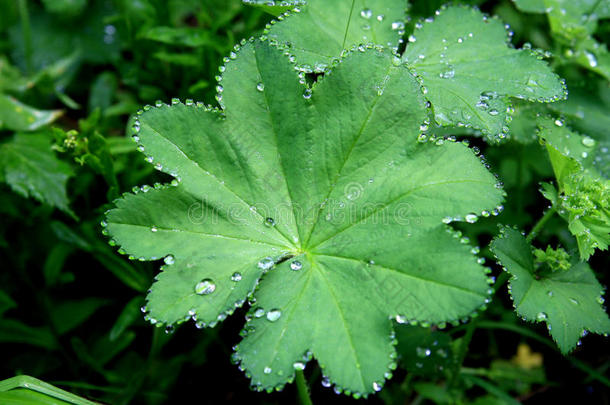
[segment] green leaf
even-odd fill
[[[545,0],[513,0],[517,8],[522,11],[530,13],[544,13],[546,9]]]
[[[155,26],[143,32],[140,32],[138,36],[141,38],[147,39],[171,45],[181,45],[191,47],[199,47],[211,44],[214,40],[210,38],[210,32],[201,29],[186,27],[177,28],[160,26]]]
[[[65,300],[52,305],[50,311],[50,319],[54,326],[55,331],[60,335],[63,335],[84,323],[98,310],[109,303],[106,299],[91,297],[76,300]]]
[[[41,0],[46,10],[51,13],[56,14],[61,17],[71,17],[80,14],[87,5],[88,0]]]
[[[603,301],[602,295],[603,290],[587,263],[573,263],[569,270],[542,274],[536,272],[531,246],[520,232],[508,227],[503,227],[499,236],[492,243],[490,248],[496,257],[510,274],[510,292],[516,311],[524,320],[547,323],[548,330],[563,354],[568,353],[575,347],[584,331],[588,331],[602,334],[610,332],[610,320],[601,305]]]
[[[34,346],[49,350],[53,350],[58,347],[58,343],[50,329],[46,327],[34,327],[27,325],[20,321],[11,319],[3,319],[0,323],[0,343],[12,343],[25,344]]]
[[[308,0],[306,6],[297,9],[285,20],[268,26],[264,33],[270,40],[286,47],[289,52],[295,56],[300,70],[307,72],[324,72],[345,50],[361,44],[373,43],[397,49],[400,37],[404,34],[406,1],[398,0],[360,0],[346,1]]]
[[[13,308],[17,307],[17,305],[13,299],[4,291],[0,289],[0,319],[4,313],[5,312],[10,309]]]
[[[243,0],[243,3],[250,6],[259,8],[268,13],[273,15],[277,17],[281,14],[293,9],[299,6],[303,6],[307,3],[303,0],[292,0],[288,1],[278,0],[279,1],[271,0]]]
[[[34,131],[54,121],[64,113],[60,110],[39,110],[24,104],[13,97],[5,94],[0,94],[0,130],[5,129],[17,131]]]
[[[400,356],[401,362],[405,369],[410,373],[431,377],[443,374],[445,370],[449,370],[453,362],[453,355],[451,347],[451,340],[448,335],[439,331],[431,331],[430,328],[425,328],[414,326],[401,326],[396,328],[396,336],[398,341],[397,350]]]
[[[21,375],[1,381],[0,382],[0,400],[2,404],[9,405],[59,405],[63,404],[82,405],[96,405],[96,403],[70,393],[45,382],[29,376]]]
[[[166,263],[147,297],[148,316],[154,324],[176,324],[193,317],[199,326],[213,326],[243,303],[263,278],[236,354],[257,389],[277,388],[294,378],[294,366],[303,367],[311,350],[332,382],[351,393],[367,394],[379,388],[394,360],[390,317],[404,321],[439,323],[466,317],[485,303],[490,292],[484,269],[470,250],[442,221],[446,218],[475,222],[477,213],[495,208],[502,200],[502,191],[474,153],[459,142],[420,143],[416,141],[426,110],[420,87],[410,71],[388,52],[374,49],[352,53],[311,89],[304,86],[286,56],[264,43],[248,43],[225,68],[220,99],[226,107],[222,112],[191,103],[147,107],[134,124],[135,138],[156,168],[177,177],[174,186],[144,187],[136,194],[126,194],[107,215],[107,231],[126,253],[146,261],[165,257]]]
[[[440,10],[433,22],[418,23],[402,58],[420,77],[425,88],[426,96],[431,103],[436,121],[441,126],[468,126],[479,129],[490,138],[504,138],[508,130],[509,112],[509,97],[541,102],[551,102],[566,98],[567,93],[563,82],[536,53],[529,49],[516,50],[510,47],[509,36],[500,19],[486,17],[478,10],[462,7],[451,7]]]
[[[594,253],[595,249],[606,250],[610,244],[610,180],[601,177],[597,169],[596,149],[598,146],[593,138],[582,136],[570,130],[563,121],[548,118],[539,120],[539,136],[546,141],[546,146],[558,183],[560,196],[554,203],[560,215],[567,221],[570,232],[576,237],[581,258],[585,261]]]
[[[71,167],[55,157],[50,145],[50,138],[44,134],[16,134],[8,141],[0,145],[0,164],[1,178],[16,192],[26,198],[32,197],[42,202],[58,208],[71,215],[73,214],[69,207],[69,203],[66,193],[66,183],[73,174]]]

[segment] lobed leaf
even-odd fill
[[[300,69],[307,72],[322,72],[332,64],[345,50],[361,44],[373,43],[397,50],[400,38],[404,33],[406,4],[404,0],[343,0],[330,2],[325,0],[308,0],[306,5],[293,10],[290,17],[283,21],[268,26],[264,33],[269,39],[286,47],[289,52],[295,56]]]
[[[479,129],[490,138],[504,138],[508,132],[509,110],[509,96],[532,101],[551,102],[566,98],[567,93],[563,82],[533,50],[524,49],[518,50],[510,47],[509,36],[501,21],[495,18],[489,18],[476,9],[461,7],[450,7],[439,10],[434,20],[429,19],[422,23],[418,23],[402,58],[421,78],[426,96],[432,105],[436,122],[442,126],[468,126]]]
[[[388,52],[377,48],[352,52],[310,89],[300,83],[293,66],[281,52],[263,43],[247,43],[225,67],[218,98],[224,109],[220,111],[190,102],[147,108],[136,117],[134,128],[139,147],[155,167],[175,177],[174,186],[145,187],[137,194],[126,194],[107,215],[107,230],[126,253],[146,261],[165,257],[166,263],[146,299],[150,319],[157,324],[176,324],[193,317],[200,327],[220,322],[251,295],[252,307],[235,356],[258,389],[274,389],[291,380],[313,354],[337,388],[362,396],[379,389],[394,364],[391,320],[439,323],[465,318],[488,300],[489,288],[484,269],[468,247],[442,222],[449,218],[474,222],[478,213],[492,209],[502,201],[502,190],[496,187],[496,179],[466,146],[454,142],[420,143],[416,140],[427,110],[418,83],[410,71]]]
[[[553,272],[545,275],[536,272],[531,246],[520,232],[508,227],[503,227],[499,236],[492,243],[490,247],[495,256],[511,275],[509,289],[517,313],[526,320],[546,323],[550,333],[564,355],[572,350],[586,331],[603,334],[610,332],[610,320],[601,305],[603,301],[602,295],[603,290],[587,263],[573,263],[569,270]]]

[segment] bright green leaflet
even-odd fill
[[[312,352],[334,384],[355,394],[367,394],[379,388],[393,362],[390,318],[438,323],[466,317],[486,302],[489,292],[486,274],[469,247],[459,241],[441,220],[446,217],[469,217],[500,204],[503,192],[495,186],[496,180],[466,146],[451,141],[440,145],[415,141],[427,111],[418,83],[407,68],[386,51],[372,49],[353,52],[310,90],[303,86],[287,56],[263,43],[248,43],[224,69],[222,100],[226,107],[223,113],[190,103],[151,108],[139,115],[134,125],[141,148],[156,167],[180,179],[175,185],[124,196],[107,216],[107,230],[126,253],[145,260],[166,257],[166,265],[148,295],[147,309],[154,323],[171,324],[193,317],[200,326],[216,323],[244,302],[264,275],[236,356],[258,389],[273,389],[291,380],[308,350]]]
[[[302,7],[285,20],[269,26],[265,33],[271,41],[276,41],[286,47],[290,53],[294,55],[301,70],[308,71],[322,72],[347,49],[363,44],[373,43],[396,49],[400,37],[404,34],[405,10],[408,4],[403,0],[308,0],[306,6]]]
[[[78,396],[49,384],[45,382],[29,376],[21,375],[0,382],[0,403],[7,405],[59,405],[63,404],[82,405],[96,405],[97,403]]]
[[[606,250],[610,244],[610,180],[601,177],[597,169],[598,157],[595,150],[598,146],[593,138],[582,136],[568,129],[561,120],[541,119],[538,124],[540,129],[539,136],[546,141],[546,146],[557,181],[561,198],[556,199],[554,203],[560,215],[567,221],[570,232],[576,237],[581,258],[586,261],[595,249]]]
[[[507,131],[509,96],[531,101],[548,102],[557,101],[566,97],[565,86],[558,76],[531,50],[518,50],[509,47],[507,31],[500,20],[486,17],[478,10],[462,7],[452,7],[440,10],[433,21],[418,24],[402,57],[409,67],[420,76],[427,96],[432,105],[436,122],[442,126],[468,126],[479,129],[491,138],[505,137]]]
[[[304,0],[292,0],[288,1],[278,0],[243,0],[243,3],[253,7],[257,7],[270,14],[277,16],[290,10],[297,6],[302,6],[306,4]]]
[[[547,13],[552,31],[561,35],[569,39],[579,37],[585,37],[593,33],[597,26],[597,20],[610,17],[610,2],[607,0],[513,0],[518,9],[526,12],[535,13]]]
[[[0,144],[0,181],[6,182],[12,190],[26,198],[33,197],[42,202],[58,208],[72,215],[66,193],[66,183],[73,173],[71,168],[68,164],[57,159],[51,149],[51,141],[50,136],[43,134],[16,134],[7,142]]]
[[[34,131],[52,122],[62,114],[62,110],[39,110],[24,104],[13,97],[5,94],[0,94],[0,129],[5,129],[17,131]]]
[[[602,334],[610,332],[610,320],[601,305],[603,289],[596,279],[588,264],[582,262],[574,263],[569,270],[555,272],[542,276],[536,276],[531,246],[520,232],[509,227],[501,228],[500,236],[491,243],[491,251],[511,275],[510,284],[510,292],[517,313],[526,320],[546,323],[551,335],[564,355],[574,348],[585,330]]]

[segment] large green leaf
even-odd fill
[[[70,166],[56,158],[51,148],[50,137],[45,134],[16,134],[7,142],[0,144],[0,180],[4,181],[16,192],[25,197],[32,197],[42,202],[58,208],[72,215],[66,193],[66,184],[69,178],[73,173]]]
[[[258,389],[278,388],[294,377],[294,369],[304,367],[310,350],[323,368],[324,374],[341,389],[360,395],[379,389],[389,369],[394,366],[390,319],[438,323],[465,318],[488,300],[489,288],[485,271],[471,251],[443,222],[455,220],[474,222],[479,214],[500,204],[503,192],[473,152],[459,142],[416,142],[427,109],[419,86],[410,71],[386,50],[354,51],[312,88],[303,86],[287,56],[263,43],[248,43],[225,68],[221,98],[225,111],[218,111],[188,102],[147,108],[136,117],[134,128],[139,147],[155,167],[175,177],[173,185],[142,189],[138,194],[126,194],[107,215],[107,231],[126,253],[146,261],[165,257],[166,264],[148,294],[147,315],[156,324],[175,324],[192,317],[199,326],[213,325],[244,303],[264,274],[261,286],[253,293],[251,312],[235,356]]]
[[[551,335],[563,353],[573,350],[585,330],[597,333],[610,333],[610,320],[601,305],[603,301],[602,295],[603,290],[587,263],[573,263],[571,269],[544,274],[536,271],[531,246],[520,232],[514,229],[506,227],[501,229],[500,236],[491,243],[491,251],[511,275],[510,284],[510,292],[517,313],[527,321],[546,322]]]
[[[265,32],[271,41],[276,41],[286,47],[289,52],[294,55],[301,70],[308,71],[322,72],[347,49],[362,44],[373,43],[391,48],[396,48],[405,28],[405,10],[407,5],[404,0],[340,0],[336,1],[318,0],[308,0],[307,5],[296,9],[290,17],[276,24],[269,25]]]
[[[436,122],[441,125],[470,126],[481,130],[489,136],[503,138],[508,131],[507,123],[510,119],[508,96],[532,101],[547,102],[557,101],[566,97],[565,85],[540,57],[537,53],[527,49],[518,50],[510,47],[508,33],[500,20],[486,17],[478,10],[462,7],[451,7],[439,11],[434,19],[416,25],[415,32],[409,38],[409,43],[402,58],[421,78],[426,96],[431,103]]]

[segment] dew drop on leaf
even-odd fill
[[[302,263],[299,261],[294,260],[290,265],[291,270],[296,271],[300,270],[302,267]]]
[[[296,370],[304,370],[305,368],[305,364],[302,362],[297,362],[293,363],[293,368]]]
[[[260,82],[259,82],[256,87],[258,91],[263,92],[265,88],[264,83]]]
[[[216,288],[216,285],[211,279],[208,278],[204,279],[195,286],[195,293],[201,295],[208,295],[214,292]]]
[[[263,270],[267,270],[271,268],[274,264],[274,262],[273,258],[269,257],[266,257],[258,262],[258,268],[259,268]]]
[[[173,256],[171,255],[169,255],[164,258],[164,260],[165,264],[170,265],[174,264],[175,260]]]
[[[364,9],[360,11],[360,16],[365,19],[369,19],[372,17],[373,13],[371,9],[367,8]]]
[[[281,316],[281,311],[277,309],[273,309],[268,312],[267,313],[266,317],[270,322],[274,322],[278,320]]]
[[[471,223],[475,223],[478,219],[477,215],[470,213],[472,214],[467,214],[465,217],[466,222]]]
[[[232,281],[237,282],[241,281],[242,279],[242,275],[238,272],[234,272],[231,278]]]

